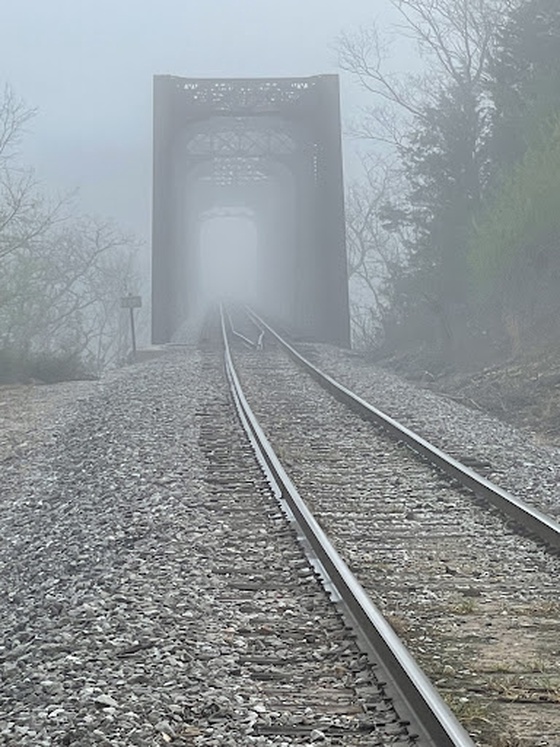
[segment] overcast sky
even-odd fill
[[[63,190],[79,187],[84,210],[112,216],[146,236],[148,230],[151,194],[152,75],[167,73],[192,77],[304,76],[337,71],[332,44],[341,30],[369,24],[373,18],[384,24],[393,19],[389,0],[14,0],[3,3],[0,31],[0,78],[40,111],[25,142],[25,155],[47,182]],[[343,102],[347,115],[353,100],[346,87]]]

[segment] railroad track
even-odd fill
[[[259,339],[261,347],[265,329],[279,343],[282,348],[328,392],[363,418],[382,428],[395,440],[406,445],[419,455],[480,497],[484,498],[506,516],[516,522],[522,531],[531,533],[555,550],[560,550],[560,524],[554,519],[538,509],[530,505],[486,479],[473,469],[446,453],[391,417],[375,407],[322,371],[310,362],[263,320],[256,315],[251,315],[260,328]]]
[[[200,444],[207,457],[207,478],[215,495],[212,510],[224,535],[223,548],[209,557],[209,573],[228,580],[218,600],[230,609],[231,619],[230,635],[239,651],[232,664],[244,679],[250,678],[256,682],[251,722],[247,726],[247,738],[281,740],[282,744],[388,745],[469,745],[471,740],[455,741],[433,739],[420,723],[410,722],[414,717],[398,697],[397,708],[390,688],[373,668],[355,634],[344,620],[339,604],[333,603],[294,536],[297,531],[293,515],[289,522],[279,501],[281,487],[268,469],[263,474],[255,460],[255,437],[246,421],[248,412],[239,400],[240,392],[234,387],[234,396],[242,421],[251,433],[251,442],[239,438],[239,430],[222,402],[217,402],[202,413]],[[218,353],[206,350],[208,377],[216,377],[219,367]],[[217,721],[228,717],[218,709],[215,716]],[[228,377],[236,376],[229,368]]]
[[[295,528],[312,564],[320,570],[324,584],[337,603],[338,610],[314,618],[313,624],[335,617],[339,622],[333,627],[341,638],[343,652],[349,650],[360,662],[358,684],[352,684],[346,664],[337,655],[333,662],[335,675],[332,685],[317,696],[313,682],[318,677],[308,676],[311,694],[295,680],[287,683],[291,700],[295,699],[303,704],[321,701],[326,711],[336,711],[340,706],[331,702],[341,683],[340,674],[344,673],[346,699],[354,691],[348,703],[348,735],[341,724],[325,728],[313,723],[300,731],[308,736],[321,734],[347,740],[355,728],[357,741],[335,742],[347,744],[387,744],[472,745],[471,740],[452,715],[430,683],[419,669],[391,628],[374,607],[310,514],[265,438],[246,401],[234,368],[223,324],[224,332],[226,372],[239,417],[274,495]],[[232,459],[230,441],[222,437],[221,450],[227,461],[220,483],[233,485],[239,473],[240,458]],[[312,646],[307,653],[314,667],[324,674],[325,665],[334,657]],[[278,576],[283,577],[289,594],[291,585],[286,577],[286,563],[284,557],[274,574],[268,563],[267,570],[276,590],[285,588],[278,584]],[[240,534],[248,533],[246,519],[247,503],[252,506],[254,489],[244,498],[239,517],[244,527]],[[265,734],[291,734],[280,723],[258,727]],[[248,347],[248,339],[241,332],[233,336],[243,347]],[[212,446],[212,473],[221,469],[216,463],[216,449]],[[286,636],[291,634],[281,621],[277,628]],[[215,412],[210,419],[213,429],[220,412]],[[243,562],[225,567],[243,568]],[[266,665],[266,656],[254,660]],[[277,536],[269,530],[263,533],[266,537]],[[309,625],[308,616],[304,614],[304,628]],[[346,624],[341,631],[341,612]],[[289,552],[294,553],[292,536]],[[252,581],[245,590],[252,592]],[[296,556],[301,564],[301,549]],[[304,602],[299,610],[309,608]],[[277,551],[277,541],[271,546]]]
[[[554,665],[558,651],[558,557],[529,538],[517,535],[495,505],[489,506],[458,481],[456,473],[450,479],[435,470],[402,446],[404,437],[396,444],[328,396],[281,354],[268,331],[265,352],[236,347],[235,356],[250,403],[302,494],[347,563],[401,636],[477,743],[487,745],[556,745],[560,743],[560,676]],[[540,512],[530,510],[531,533],[557,548],[557,525],[545,515],[542,529],[537,526]],[[513,499],[515,512],[525,507]],[[468,481],[473,479],[472,469],[464,472]],[[482,480],[484,492],[493,486]],[[516,513],[515,522],[526,521]]]

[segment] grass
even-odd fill
[[[488,686],[497,693],[501,700],[512,702],[518,701],[522,701],[534,703],[560,703],[560,681],[551,677],[528,678],[522,674],[517,674],[495,681]]]
[[[495,716],[492,709],[487,703],[479,702],[475,699],[470,699],[465,696],[461,697],[447,697],[447,704],[465,728],[469,729],[482,725],[492,725],[495,721]]]
[[[461,615],[468,615],[472,614],[477,611],[477,606],[475,601],[471,598],[465,598],[456,603],[452,604],[449,609],[452,614]]]

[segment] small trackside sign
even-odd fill
[[[121,298],[121,308],[140,308],[142,305],[142,301],[141,296],[129,295]]]

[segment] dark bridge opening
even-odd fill
[[[153,249],[152,276],[152,337],[154,342],[168,342],[206,296],[218,292],[220,283],[240,295],[246,281],[247,300],[303,337],[346,345],[349,340],[349,329],[338,89],[337,76],[322,76],[305,79],[255,80],[197,80],[158,75],[155,79]],[[243,223],[247,229],[247,241],[253,244],[253,261],[247,265],[245,281],[241,279],[244,263],[241,230]],[[220,229],[229,247],[212,246],[221,242]]]

